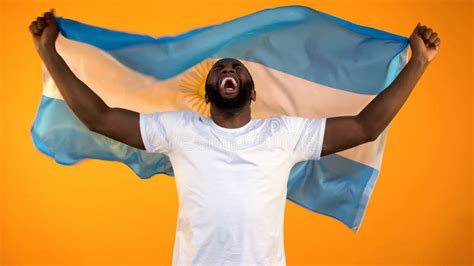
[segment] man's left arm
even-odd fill
[[[322,156],[334,153],[374,140],[380,135],[400,109],[407,99],[411,92],[429,64],[434,58],[439,50],[440,40],[437,34],[425,26],[418,24],[414,30],[410,37],[410,46],[412,51],[412,55],[409,61],[402,70],[397,77],[383,92],[378,95],[356,116],[346,116],[329,118],[327,119],[321,155]]]

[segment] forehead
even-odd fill
[[[215,63],[214,63],[213,67],[218,66],[232,64],[232,65],[235,64],[243,66],[243,65],[239,60],[232,58],[224,58],[219,60]]]

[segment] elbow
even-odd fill
[[[381,130],[375,125],[373,123],[369,123],[365,120],[362,117],[358,116],[358,120],[361,130],[362,134],[362,141],[363,143],[375,141],[379,136],[383,130],[384,129]]]
[[[83,121],[86,127],[91,131],[97,133],[102,133],[105,128],[107,111],[110,109],[104,109],[99,111],[95,112],[95,114],[90,116],[87,120]]]
[[[83,121],[85,126],[91,131],[97,133],[101,133],[104,128],[105,123],[102,115],[97,115],[92,117],[86,121]]]
[[[83,124],[85,124],[85,125],[90,131],[95,132],[97,133],[99,130],[99,126],[98,124],[100,123],[92,122],[87,122]]]
[[[376,140],[380,134],[381,133],[377,133],[369,132],[365,134],[365,142],[371,142]]]
[[[383,128],[378,128],[374,126],[369,125],[364,127],[364,136],[365,142],[371,142],[376,140],[380,135],[383,131]]]

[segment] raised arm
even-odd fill
[[[139,113],[124,109],[118,108],[111,108],[96,94],[85,84],[79,79],[74,74],[60,55],[56,51],[55,44],[59,31],[54,16],[54,10],[46,12],[43,17],[39,17],[31,23],[30,30],[33,36],[35,47],[65,101],[75,114],[90,130],[137,148],[141,149],[145,149],[140,133],[139,122]]]
[[[403,105],[428,65],[434,58],[439,50],[440,40],[437,34],[425,26],[418,24],[414,30],[410,37],[410,46],[412,51],[412,55],[409,61],[402,70],[394,81],[383,92],[378,95],[356,116],[348,116],[329,118],[327,120],[322,151],[322,156],[338,152],[376,139],[387,126]]]

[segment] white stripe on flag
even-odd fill
[[[85,83],[111,107],[120,107],[135,111],[148,113],[162,111],[193,110],[208,116],[209,110],[203,99],[203,83],[210,67],[217,58],[209,58],[187,70],[181,74],[167,80],[159,80],[131,69],[123,65],[106,52],[91,45],[71,40],[66,38],[60,34],[56,42],[56,48],[77,77]],[[241,60],[249,70],[254,80],[257,94],[257,101],[252,104],[252,117],[263,118],[276,115],[292,115],[313,118],[356,114],[376,96],[370,95],[358,94],[322,85],[249,61]],[[337,154],[380,170],[380,162],[386,131],[376,140],[339,153]],[[63,99],[48,72],[44,69],[44,80],[43,95],[52,98]]]

